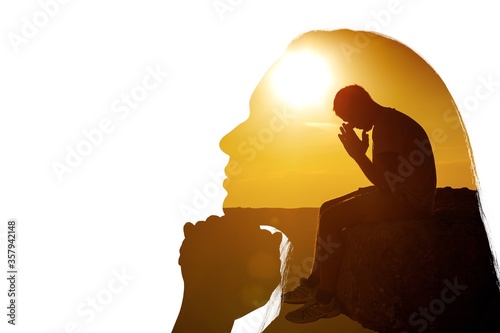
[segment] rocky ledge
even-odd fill
[[[366,328],[382,333],[423,332],[500,332],[500,296],[492,253],[483,221],[476,190],[447,188],[438,188],[433,214],[429,218],[386,222],[374,225],[359,225],[345,231],[345,254],[337,287],[337,296],[346,315]]]

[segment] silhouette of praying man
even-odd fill
[[[343,253],[342,236],[342,229],[361,223],[368,224],[400,218],[422,217],[430,213],[433,205],[436,188],[436,170],[433,152],[427,135],[423,128],[412,118],[392,108],[382,106],[374,101],[365,89],[357,85],[351,85],[339,90],[334,99],[333,110],[344,122],[340,129],[339,138],[349,156],[353,158],[369,181],[374,185],[326,202],[320,207],[317,231],[314,264],[309,277],[302,277],[299,286],[283,295],[283,301],[287,303],[305,305],[285,315],[288,320],[295,323],[306,323],[315,321],[321,318],[330,318],[341,314],[342,310],[334,295],[338,274]],[[369,130],[372,130],[372,160],[366,155],[369,145]],[[363,130],[360,139],[354,129]]]

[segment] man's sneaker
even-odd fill
[[[340,315],[342,312],[340,305],[334,296],[328,304],[322,304],[318,302],[315,298],[310,301],[298,309],[288,313],[286,316],[286,319],[294,323],[308,323],[313,322],[322,318],[331,318]]]
[[[304,304],[313,299],[316,291],[317,291],[317,287],[312,288],[307,285],[307,278],[301,277],[300,280],[300,285],[293,290],[286,293],[282,295],[283,302],[291,304]]]

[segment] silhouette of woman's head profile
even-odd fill
[[[433,148],[437,169],[438,186],[476,188],[474,164],[469,152],[468,139],[456,106],[446,86],[431,66],[416,53],[402,43],[376,33],[348,30],[311,31],[294,39],[283,54],[265,73],[253,92],[249,102],[249,117],[221,140],[220,147],[229,157],[224,186],[228,193],[224,203],[225,216],[186,226],[180,262],[185,283],[185,297],[176,327],[192,327],[194,320],[227,328],[231,321],[254,309],[257,305],[242,302],[241,295],[244,288],[252,301],[259,294],[261,304],[280,283],[279,270],[279,238],[259,229],[258,225],[272,225],[285,234],[297,250],[288,265],[294,268],[281,277],[282,282],[298,282],[297,266],[304,273],[310,263],[307,259],[313,251],[312,238],[315,232],[316,211],[298,210],[302,207],[318,208],[323,202],[370,184],[359,169],[353,168],[353,163],[342,147],[337,137],[342,120],[355,123],[357,117],[346,112],[345,103],[357,105],[361,113],[373,103],[394,107],[415,119],[427,132]],[[278,319],[267,328],[265,332],[279,332],[286,326]],[[260,273],[248,271],[248,260],[258,263]],[[337,324],[345,329],[352,329],[352,324],[342,319]],[[343,90],[333,106],[335,94],[347,85],[356,88]],[[323,323],[315,327],[318,332],[333,328]],[[248,289],[243,286],[248,280],[257,287]],[[294,327],[295,332],[306,332],[308,328],[301,329]],[[249,208],[274,208],[261,211]],[[292,207],[298,211],[279,210]]]

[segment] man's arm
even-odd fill
[[[382,153],[377,155],[377,166],[366,156],[366,152],[369,146],[368,135],[364,130],[361,141],[349,124],[343,124],[340,129],[341,133],[339,137],[344,147],[348,153],[356,162],[370,182],[377,187],[378,190],[383,191],[389,191],[390,189],[385,178],[385,172],[390,171],[394,172],[397,168],[397,158],[398,154],[394,153]]]
[[[397,166],[397,153],[382,153],[377,156],[377,166],[364,154],[355,159],[355,160],[362,171],[372,184],[376,186],[378,190],[383,192],[391,190],[387,182],[385,175],[386,171],[396,170]]]

